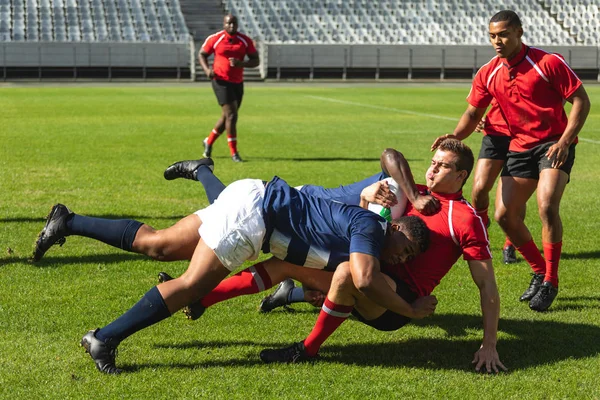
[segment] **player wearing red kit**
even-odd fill
[[[562,245],[562,224],[559,213],[560,202],[574,163],[577,135],[585,123],[590,107],[590,102],[582,83],[560,55],[550,53],[523,44],[521,40],[523,31],[520,19],[513,11],[505,10],[493,15],[489,25],[489,38],[498,55],[480,69],[474,78],[472,88],[467,100],[469,105],[453,134],[461,140],[470,134],[493,99],[497,101],[512,137],[496,200],[496,219],[507,235],[531,266],[534,273],[529,286],[519,299],[528,302],[532,310],[543,311],[549,308],[558,293],[558,267]],[[540,253],[520,215],[526,202],[536,190],[540,218],[542,223],[542,240],[544,256]],[[564,110],[565,100],[573,104],[568,119]]]
[[[237,31],[238,27],[237,17],[227,14],[224,18],[224,29],[208,37],[205,41],[199,53],[199,62],[207,77],[212,80],[212,87],[222,111],[222,115],[209,135],[203,142],[204,146],[204,157],[211,157],[212,146],[218,137],[226,130],[230,152],[233,162],[243,162],[237,150],[237,127],[238,111],[241,106],[244,92],[243,77],[243,69],[257,67],[260,63],[257,51],[251,38]],[[214,60],[212,69],[208,64],[208,57],[214,53]],[[247,55],[248,60],[244,60]]]

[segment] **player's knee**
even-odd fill
[[[342,289],[347,288],[354,287],[353,282],[352,275],[350,270],[349,263],[342,263],[337,267],[332,279],[332,285]]]
[[[142,253],[158,261],[166,261],[170,260],[173,253],[173,246],[167,241],[165,236],[160,233],[160,231],[154,231],[151,233],[147,234],[143,241],[140,241],[139,245]]]
[[[553,203],[549,201],[543,201],[538,204],[539,212],[540,219],[547,222],[552,221],[558,216],[559,212],[559,205]]]

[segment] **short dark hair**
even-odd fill
[[[517,28],[521,28],[522,24],[519,16],[514,11],[510,10],[502,10],[494,15],[490,20],[489,24],[496,22],[507,22],[508,26]]]
[[[411,241],[418,243],[421,251],[422,252],[426,251],[429,246],[430,242],[430,230],[422,219],[416,216],[402,216],[393,222],[403,227],[402,231],[408,236]]]
[[[457,172],[463,170],[467,171],[467,175],[464,182],[466,182],[472,171],[474,164],[474,158],[472,150],[465,144],[461,141],[457,139],[452,138],[448,138],[439,143],[438,149],[445,151],[449,151],[457,155],[458,159],[456,163]]]

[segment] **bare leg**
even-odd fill
[[[505,163],[505,160],[487,159],[478,159],[475,170],[471,198],[473,205],[477,211],[487,210],[490,202],[489,197],[489,193],[492,189],[495,182]]]
[[[197,215],[193,214],[182,219],[172,226],[162,230],[156,230],[148,225],[144,224],[138,231],[132,246],[132,251],[147,255],[160,261],[190,260],[192,256],[200,238],[198,231],[201,224],[200,218]]]

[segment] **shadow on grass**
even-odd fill
[[[183,218],[188,215],[155,216],[145,215],[126,215],[104,214],[97,215],[89,214],[82,214],[87,216],[92,217],[108,219],[132,219],[137,220],[143,222],[146,220],[178,220]],[[43,215],[38,217],[24,217],[4,218],[0,218],[0,223],[25,223],[32,222],[41,223],[40,230],[42,229],[46,221],[47,216]],[[191,215],[196,210],[190,212]]]
[[[282,161],[305,162],[332,162],[345,161],[368,162],[379,162],[381,158],[377,157],[313,157],[304,157],[300,158],[296,157],[251,157],[250,159],[244,158],[244,162],[251,161]],[[229,157],[216,157],[216,159],[226,159]]]
[[[424,328],[438,327],[446,331],[449,338],[405,337],[399,332],[390,334],[390,341],[386,343],[371,343],[349,342],[344,345],[324,345],[320,352],[321,356],[320,362],[336,362],[361,366],[398,367],[470,371],[474,371],[470,362],[481,343],[481,338],[471,338],[473,331],[481,331],[481,316],[456,314],[454,315],[437,315],[418,321],[414,325]],[[499,341],[497,348],[500,358],[511,372],[524,370],[545,364],[552,364],[569,359],[581,359],[598,356],[600,352],[600,326],[581,323],[566,323],[551,321],[505,319],[500,321],[500,331],[509,336]],[[195,341],[173,345],[156,345],[160,348],[183,349],[204,349],[240,346],[255,346],[267,348],[276,348],[288,346],[290,342],[256,340],[225,341]],[[160,364],[128,366],[132,370],[157,367],[176,368],[220,367],[237,365],[242,366],[260,364],[257,351],[256,359],[241,358],[222,360],[211,360],[197,364]],[[345,328],[352,328],[349,323]],[[303,339],[299,333],[298,340]]]
[[[35,267],[44,268],[58,268],[67,264],[104,264],[117,263],[129,261],[137,261],[144,260],[153,261],[152,259],[144,255],[132,253],[124,253],[122,254],[110,254],[92,255],[78,256],[56,257],[45,257],[40,261],[36,262],[32,262],[29,257],[12,257],[4,259],[0,259],[0,266],[8,265],[9,264],[22,263],[29,264]]]
[[[561,259],[565,260],[572,259],[600,259],[600,251],[589,251],[587,252],[569,253],[565,252],[561,253]]]

